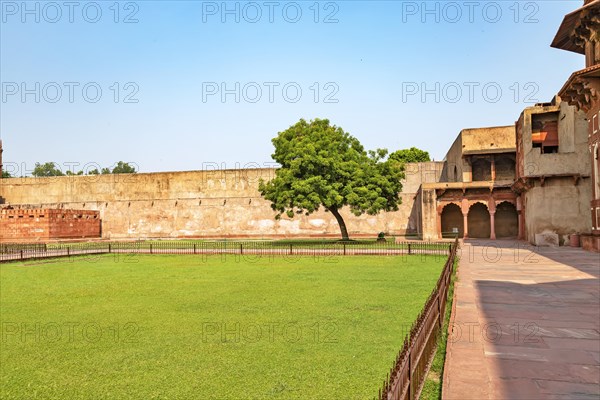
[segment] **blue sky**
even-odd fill
[[[204,169],[217,164],[227,168],[265,166],[271,162],[271,138],[300,119],[327,118],[358,138],[368,150],[382,147],[394,150],[415,146],[429,151],[436,160],[441,160],[461,128],[513,124],[524,107],[551,99],[572,72],[583,67],[584,57],[549,47],[564,15],[580,6],[582,1],[412,2],[392,1],[282,2],[213,2],[191,1],[75,2],[71,9],[62,3],[26,2],[0,1],[0,79],[2,86],[0,105],[0,131],[5,148],[4,161],[20,175],[33,168],[35,161],[54,161],[60,165],[109,166],[120,160],[135,163],[142,172]]]

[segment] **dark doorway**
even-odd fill
[[[513,181],[515,178],[515,161],[508,157],[499,157],[495,162],[496,180],[508,180]]]
[[[481,203],[476,203],[470,207],[468,214],[468,237],[473,238],[490,238],[490,215],[487,206]]]
[[[485,159],[475,159],[472,163],[472,181],[491,181],[491,162]]]
[[[452,203],[445,206],[442,211],[441,220],[442,238],[454,238],[457,234],[456,229],[458,232],[458,237],[461,238],[464,236],[464,221],[462,212],[459,206]]]
[[[515,206],[509,202],[502,202],[496,207],[495,220],[495,224],[496,236],[499,238],[507,238],[518,237],[518,214]]]

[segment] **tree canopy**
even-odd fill
[[[137,172],[135,168],[128,163],[122,162],[124,161],[119,161],[112,171],[112,174],[132,174]]]
[[[346,206],[356,217],[365,213],[374,215],[382,211],[396,211],[401,201],[399,194],[402,188],[401,180],[404,176],[401,164],[393,159],[386,159],[387,150],[383,149],[367,152],[356,138],[345,132],[339,127],[333,125],[326,119],[316,119],[309,122],[302,120],[277,135],[272,141],[275,151],[272,157],[281,167],[276,170],[275,178],[268,182],[260,181],[259,190],[262,196],[271,202],[271,206],[277,213],[276,220],[284,213],[291,218],[296,214],[310,215],[322,206],[335,217],[340,227],[343,241],[349,239],[348,231],[339,210]]]
[[[429,153],[414,147],[409,148],[411,149],[407,149],[399,150],[394,152],[389,155],[389,159],[397,161],[403,163],[426,162],[431,161]]]
[[[58,167],[54,162],[47,162],[43,164],[39,163],[36,163],[32,174],[35,177],[46,177],[63,176],[65,175]]]
[[[112,170],[109,168],[101,168],[101,171],[94,169],[87,172],[87,174],[82,170],[75,172],[68,169],[64,174],[59,168],[56,163],[52,162],[40,163],[36,163],[31,176],[38,177],[69,176],[93,175],[106,174],[130,174],[137,173],[136,169],[128,163],[121,161],[119,161]],[[4,170],[3,172],[3,177],[11,177],[9,176],[4,176]]]

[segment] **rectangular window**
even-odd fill
[[[540,148],[541,154],[557,153],[559,149],[558,124],[559,112],[546,112],[548,113],[533,114],[531,126],[532,132],[531,139],[533,148]]]

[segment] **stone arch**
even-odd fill
[[[484,200],[470,200],[468,204],[469,209],[473,206],[477,204],[480,204],[484,206],[488,209],[488,213],[489,211],[489,205],[488,201]]]
[[[514,204],[509,201],[502,201],[496,206],[495,219],[495,226],[496,236],[499,238],[517,238],[519,233],[518,222],[518,213]]]
[[[455,203],[449,203],[444,206],[441,213],[441,229],[442,237],[454,238],[457,233],[453,230],[458,229],[458,237],[462,238],[464,234],[464,220],[462,212],[460,206]]]
[[[467,218],[468,228],[468,236],[472,238],[490,238],[490,232],[491,227],[490,218],[490,214],[487,206],[482,202],[477,201],[470,206]]]
[[[479,158],[472,161],[472,181],[489,181],[492,179],[491,172],[491,163],[488,159]]]

